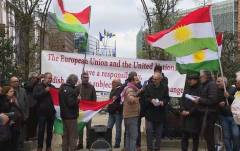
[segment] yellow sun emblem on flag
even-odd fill
[[[206,55],[204,50],[201,50],[193,54],[193,59],[195,63],[199,63],[205,60]]]
[[[174,39],[179,42],[183,42],[191,38],[192,34],[192,33],[191,29],[187,26],[182,26],[177,28],[176,28],[174,32]]]
[[[73,15],[69,13],[65,13],[63,16],[64,22],[66,22],[68,24],[73,24],[71,25],[76,24],[80,24],[79,20]]]

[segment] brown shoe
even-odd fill
[[[37,151],[42,151],[42,148],[38,148]]]

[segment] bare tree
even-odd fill
[[[145,0],[141,0],[144,10],[145,16],[146,14],[146,19],[148,23],[148,32],[146,32],[146,34],[150,34],[153,32],[157,32],[164,29],[168,28],[173,24],[175,20],[172,18],[175,18],[175,7],[177,3],[180,0],[151,0],[151,1],[153,4],[153,8],[148,8],[146,5]],[[158,48],[152,48],[145,43],[145,48],[148,50],[146,50],[148,53],[148,57],[146,58],[153,59],[160,59],[164,60],[166,59],[170,59],[170,56],[167,54],[162,50]]]
[[[49,7],[49,1],[51,0],[12,0],[9,4],[11,8],[13,8],[14,9],[15,19],[17,37],[18,45],[17,55],[18,61],[17,63],[22,64],[23,64],[24,68],[24,79],[27,79],[30,69],[30,63],[32,50],[34,43],[33,41],[35,37],[32,37],[32,33],[34,28],[34,24],[36,17],[36,13],[41,14],[42,14],[43,10],[41,8]],[[45,21],[42,18],[40,22]]]

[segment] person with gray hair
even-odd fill
[[[62,151],[75,151],[77,146],[77,136],[78,138],[77,131],[77,119],[79,115],[79,102],[80,98],[76,91],[76,85],[78,81],[78,79],[77,75],[73,74],[72,74],[67,78],[66,83],[62,84],[59,90],[59,94],[60,114],[63,121],[63,129],[64,131],[62,139]]]
[[[201,132],[201,134],[203,134],[207,144],[207,147],[208,151],[215,151],[214,132],[214,128],[216,120],[218,116],[218,106],[219,102],[217,92],[217,86],[214,80],[213,80],[211,72],[206,70],[201,70],[200,73],[200,79],[201,85],[200,92],[200,96],[194,97],[196,98],[192,100],[193,102],[194,103],[199,105],[199,109],[203,114],[204,115],[203,120]]]
[[[234,121],[232,112],[230,107],[233,102],[235,93],[236,93],[236,88],[231,86],[229,88],[227,85],[227,78],[225,77],[218,77],[216,81],[216,83],[218,87],[218,100],[220,101],[219,106],[220,119],[223,130],[224,143],[225,145],[226,151],[237,151],[240,149],[239,140],[239,129],[237,125]],[[225,93],[224,87],[224,83],[227,89],[227,91]]]
[[[50,89],[55,87],[51,84],[52,82],[52,75],[50,72],[46,72],[44,75],[44,79],[38,84],[34,87],[33,92],[33,96],[37,101],[37,106],[38,126],[38,150],[36,151],[42,151],[43,147],[44,136],[45,132],[45,127],[47,130],[46,149],[46,151],[52,151],[51,146],[53,133],[53,126],[55,118],[55,114],[56,112],[54,107],[52,98],[50,93]]]

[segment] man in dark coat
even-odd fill
[[[95,101],[96,101],[97,97],[96,96],[96,91],[94,87],[94,86],[89,83],[89,74],[87,72],[83,72],[81,75],[81,77],[82,83],[77,86],[77,90],[80,94],[78,95],[80,95],[82,100]],[[87,132],[86,133],[86,145],[88,149],[90,144],[89,142],[90,138],[89,139],[90,135],[89,137],[91,126],[91,119],[86,125]],[[79,141],[77,149],[82,149],[83,147],[83,134],[84,134],[83,132],[79,134]]]
[[[192,100],[194,103],[199,104],[200,109],[199,109],[204,115],[202,121],[202,132],[204,133],[204,137],[207,143],[207,145],[208,151],[215,151],[214,133],[214,129],[215,123],[218,117],[218,105],[219,101],[217,98],[217,86],[215,82],[215,81],[212,80],[212,76],[211,72],[204,70],[203,69],[200,73],[201,88],[200,89],[200,96],[194,98],[196,99]]]
[[[146,125],[147,141],[147,145],[148,151],[150,151],[154,150],[159,151],[160,149],[160,145],[162,134],[163,129],[163,125],[165,121],[166,115],[166,111],[165,107],[169,100],[169,95],[168,88],[166,84],[161,83],[162,78],[163,78],[162,74],[155,72],[153,76],[153,82],[152,84],[148,84],[145,89],[145,96],[147,103],[147,105],[145,111]],[[153,145],[154,135],[156,140],[155,143],[155,148],[153,148]]]
[[[230,107],[234,99],[235,92],[237,91],[235,87],[227,87],[227,92],[225,92],[224,87],[224,83],[226,87],[227,85],[227,78],[225,77],[218,77],[216,81],[216,83],[218,87],[218,100],[220,101],[219,106],[220,115],[220,119],[223,130],[224,143],[225,145],[226,151],[238,151],[240,146],[239,145],[239,130],[238,126],[235,122],[233,118],[233,116]]]
[[[67,79],[66,83],[62,85],[61,86],[59,90],[59,94],[60,114],[63,121],[63,129],[64,131],[62,139],[62,151],[74,151],[76,150],[77,142],[77,136],[78,138],[77,131],[77,119],[79,115],[79,101],[80,97],[78,97],[75,86],[78,81],[78,77],[76,75],[72,74],[67,78]]]
[[[116,132],[115,143],[114,148],[118,148],[120,147],[121,139],[122,121],[123,118],[122,113],[123,108],[121,102],[121,95],[120,97],[121,91],[121,80],[119,79],[113,79],[112,82],[112,90],[111,90],[109,98],[113,100],[113,102],[112,103],[108,105],[107,109],[109,113],[108,124],[108,128],[113,128],[114,124],[116,124]]]
[[[43,81],[34,87],[33,94],[34,97],[37,101],[37,105],[38,125],[38,151],[42,151],[44,138],[45,128],[47,125],[47,132],[46,147],[46,151],[52,151],[51,148],[53,126],[56,112],[53,103],[52,98],[50,92],[49,93],[50,88],[55,87],[51,84],[52,80],[52,74],[48,72],[44,74],[44,77]]]
[[[188,149],[188,141],[190,137],[192,137],[193,143],[192,151],[196,151],[198,150],[199,140],[200,126],[198,125],[201,125],[201,116],[199,111],[197,105],[193,103],[190,99],[186,98],[185,95],[189,95],[198,96],[200,95],[199,76],[199,75],[195,74],[197,75],[192,74],[187,77],[187,84],[188,88],[185,90],[182,98],[180,103],[180,107],[182,118],[182,129],[183,133],[182,134],[182,138],[181,145],[182,151],[187,151]]]

